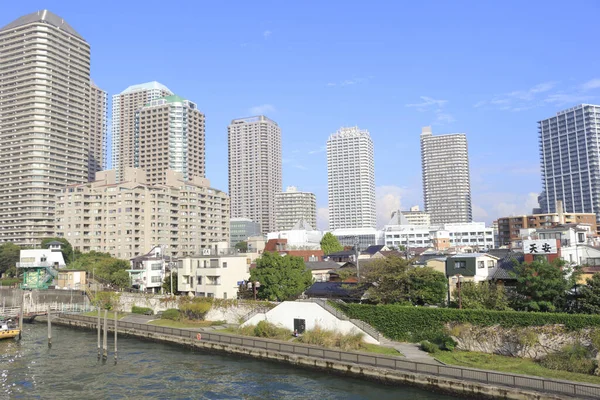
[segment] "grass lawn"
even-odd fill
[[[221,325],[225,323],[222,321],[192,321],[188,320],[184,321],[175,321],[167,319],[159,319],[153,320],[148,322],[148,324],[159,326],[177,328],[198,328]]]
[[[549,369],[543,367],[532,360],[484,353],[460,351],[441,351],[432,355],[437,359],[447,364],[512,373],[537,376],[541,377],[582,382],[600,384],[600,377],[589,375]]]
[[[95,311],[91,311],[89,312],[83,313],[82,315],[90,317],[96,317],[97,319],[98,313],[99,312]],[[120,320],[126,316],[127,314],[128,313],[118,312],[117,317],[118,320]],[[109,310],[108,315],[108,319],[110,320],[114,320],[114,312]],[[104,317],[104,313],[102,310],[101,314],[101,318],[103,321]]]
[[[21,283],[21,279],[17,278],[7,278],[3,279],[0,279],[0,286],[12,286],[18,283]]]
[[[381,354],[395,356],[403,356],[403,354],[393,348],[378,345],[374,344],[362,343],[359,351],[368,352]]]

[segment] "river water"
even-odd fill
[[[229,355],[208,354],[173,345],[161,344],[123,337],[118,338],[119,360],[115,366],[113,355],[113,338],[109,336],[109,359],[105,363],[97,360],[97,337],[95,332],[53,326],[52,348],[48,349],[46,323],[25,324],[22,341],[0,340],[0,400],[12,399],[187,399],[350,399],[404,400],[453,399],[453,397],[402,386],[387,386],[379,383],[298,368],[282,364]]]

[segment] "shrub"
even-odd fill
[[[132,306],[131,312],[135,314],[148,314],[152,315],[153,314],[153,310],[151,308],[145,307]]]
[[[359,350],[363,341],[364,333],[350,333],[348,334],[339,334],[338,341],[338,346],[343,350]]]
[[[535,345],[539,343],[539,339],[538,334],[531,330],[526,328],[518,332],[518,336],[517,339],[519,344],[523,346],[528,346],[530,347]]]
[[[337,341],[335,336],[335,332],[322,329],[318,324],[314,329],[306,331],[300,336],[298,340],[303,343],[307,344],[311,344],[326,347],[335,347]]]
[[[212,303],[205,301],[192,301],[188,302],[182,302],[179,307],[180,313],[190,320],[204,320],[205,316],[212,307]]]
[[[257,326],[251,325],[248,325],[244,326],[239,326],[237,329],[237,333],[239,333],[241,335],[250,336],[254,336],[254,331],[256,327]]]
[[[587,374],[593,374],[597,365],[595,360],[590,358],[589,350],[580,344],[575,344],[573,345],[568,345],[559,352],[548,355],[539,361],[540,364],[545,367],[551,369]]]
[[[180,316],[180,313],[178,309],[168,309],[164,311],[163,310],[161,317],[163,319],[167,319],[176,321],[179,320]]]
[[[433,341],[440,335],[445,333],[445,325],[449,323],[471,324],[475,326],[492,326],[497,325],[507,328],[551,325],[558,324],[564,325],[567,330],[578,330],[590,327],[600,327],[600,315],[584,315],[557,313],[547,313],[481,310],[468,310],[441,308],[415,307],[407,307],[392,305],[334,304],[351,318],[358,319],[366,322],[391,339],[401,341],[418,342],[425,340]]]
[[[258,337],[271,338],[279,338],[286,339],[292,336],[292,332],[282,327],[277,326],[274,324],[264,320],[258,323],[254,329],[254,336]]]
[[[439,349],[438,345],[437,345],[426,340],[422,341],[421,340],[420,346],[421,350],[422,350],[428,353],[435,353],[440,350]]]
[[[455,347],[457,344],[449,335],[445,334],[441,334],[434,338],[433,342],[438,345],[438,347],[442,350],[453,351]]]
[[[591,343],[594,349],[598,352],[600,352],[600,329],[594,329],[594,330],[590,332],[590,337]]]

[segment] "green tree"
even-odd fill
[[[131,286],[131,282],[129,274],[126,270],[121,269],[112,273],[110,277],[110,283],[115,286],[121,289],[130,287]]]
[[[235,249],[242,253],[246,253],[248,249],[248,244],[246,241],[242,241],[235,244]]]
[[[578,272],[568,267],[563,260],[556,259],[549,263],[545,258],[539,258],[530,263],[522,263],[515,266],[513,274],[516,278],[517,282],[516,289],[516,296],[512,298],[513,308],[518,310],[535,311],[559,311],[565,309],[567,293],[574,285],[578,276]]]
[[[256,260],[256,268],[251,270],[251,274],[250,281],[259,282],[260,285],[257,291],[257,297],[261,299],[275,301],[281,301],[294,299],[307,289],[313,282],[312,273],[306,268],[303,258],[289,255],[281,256],[277,253],[265,252],[261,257]]]
[[[404,303],[410,303],[414,305],[442,304],[447,294],[447,281],[444,274],[429,267],[411,267],[410,261],[398,256],[392,256],[373,260],[361,267],[361,282],[370,285],[367,294],[370,301],[383,304]]]
[[[600,314],[600,273],[595,273],[591,277],[587,279],[587,285],[584,285],[578,288],[579,296],[578,300],[579,306],[579,311],[584,313],[593,314]]]
[[[505,310],[510,309],[509,305],[509,301],[504,287],[491,282],[463,282],[461,285],[460,296],[462,308],[467,309]],[[458,295],[458,291],[453,291],[453,300],[457,305],[459,300]]]
[[[42,240],[41,245],[42,248],[48,248],[50,242],[57,241],[63,243],[61,250],[65,263],[69,264],[73,262],[73,248],[66,238],[50,237],[52,238],[47,238]]]
[[[165,278],[164,278],[162,286],[163,290],[167,293],[171,293],[171,274],[166,274]],[[172,276],[173,282],[173,294],[178,294],[180,293],[177,288],[178,288],[178,278],[177,273],[174,272]]]
[[[15,267],[20,258],[20,252],[21,248],[13,243],[5,243],[0,246],[0,275],[12,269],[12,267]]]
[[[326,255],[344,250],[342,246],[337,238],[331,233],[327,232],[323,237],[320,243],[321,248],[325,255]]]

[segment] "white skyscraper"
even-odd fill
[[[275,200],[276,216],[276,231],[282,231],[291,230],[301,218],[311,225],[312,228],[316,228],[316,197],[314,193],[299,191],[295,186],[288,186],[285,192],[277,193]]]
[[[263,234],[275,231],[276,227],[275,214],[275,195],[281,192],[282,186],[281,131],[276,122],[264,116],[257,116],[248,118],[234,119],[228,127],[229,170],[229,191],[231,202],[231,218],[248,218],[260,224]]]
[[[449,223],[459,223],[472,222],[472,213],[467,139],[465,134],[460,133],[432,136],[431,127],[423,127],[421,135],[421,148],[423,187],[425,212],[430,214],[431,224],[438,225]]]
[[[329,206],[329,229],[370,228],[376,228],[376,209],[373,143],[368,130],[360,130],[357,126],[348,128],[342,128],[330,136],[327,142],[328,188]]]
[[[142,84],[132,85],[119,94],[113,95],[112,112],[112,168],[116,170],[116,176],[117,182],[121,181],[126,167],[135,167],[135,161],[140,150],[136,147],[135,132],[135,122],[136,114],[142,106],[148,104],[152,100],[174,94],[168,88],[157,82],[149,82]]]

